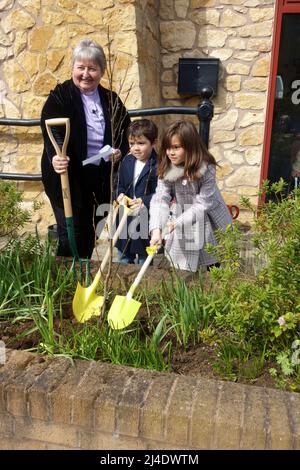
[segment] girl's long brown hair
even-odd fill
[[[197,173],[202,163],[212,164],[217,165],[215,158],[210,153],[207,149],[194,124],[190,121],[179,120],[175,122],[166,129],[163,135],[160,149],[158,157],[158,177],[163,178],[168,168],[171,166],[171,162],[166,154],[167,149],[171,149],[171,140],[174,135],[176,135],[186,153],[186,156],[184,166],[184,171],[185,177],[194,180],[198,178]]]

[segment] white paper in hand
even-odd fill
[[[113,153],[113,149],[110,145],[106,145],[101,149],[99,153],[82,161],[82,165],[84,166],[91,163],[98,164],[102,158],[103,158],[105,162],[109,161],[109,156]]]

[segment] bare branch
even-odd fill
[[[107,62],[107,70],[109,89],[109,107],[111,127],[112,137],[112,144],[113,148],[118,148],[123,139],[123,128],[124,122],[127,116],[127,112],[119,113],[120,107],[123,105],[119,96],[125,85],[126,79],[128,72],[128,66],[126,69],[123,77],[119,85],[119,89],[113,92],[114,77],[117,61],[117,57],[112,55],[112,40],[110,36],[109,27],[107,30],[108,47]],[[101,312],[102,313],[100,323],[103,322],[104,315],[106,310],[106,305],[112,280],[111,271],[112,271],[113,249],[113,238],[111,233],[109,233],[109,254],[108,269],[104,279],[103,285],[104,293],[103,292],[104,300]],[[111,208],[113,204],[113,193],[114,185],[117,183],[114,172],[114,161],[112,161],[110,175],[110,186],[111,188],[110,201]],[[132,89],[132,84],[131,84],[126,94],[125,99],[123,99],[123,104],[125,104]],[[112,221],[108,219],[108,223],[112,228]],[[117,172],[117,179],[119,176],[119,172]]]

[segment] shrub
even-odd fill
[[[284,181],[270,185],[266,182],[263,187],[263,191],[276,195],[257,210],[253,209],[254,219],[253,228],[253,242],[257,257],[265,261],[254,277],[243,276],[239,269],[241,262],[232,251],[233,242],[237,240],[236,233],[237,227],[220,236],[220,246],[211,249],[221,256],[225,269],[213,270],[212,275],[215,282],[213,288],[223,306],[216,314],[216,322],[218,326],[234,335],[239,341],[246,342],[255,350],[265,348],[266,355],[273,358],[281,351],[291,347],[293,341],[299,337],[300,331],[300,303],[299,299],[300,287],[300,201],[299,194],[293,193],[282,199]],[[249,201],[244,199],[242,204],[251,209]],[[230,252],[231,256],[224,256],[224,252]]]
[[[0,179],[0,212],[1,216],[0,221],[0,237],[13,237],[17,232],[19,228],[24,226],[31,218],[31,212],[23,208],[22,207],[23,198],[22,193],[17,188],[16,184],[13,182],[7,181]],[[38,204],[34,204],[34,210],[40,206]]]

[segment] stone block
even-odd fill
[[[106,368],[103,372],[103,386],[99,392],[94,404],[95,412],[95,428],[100,431],[109,432],[114,433],[116,428],[117,412],[117,408],[125,388],[130,381],[134,373],[134,369],[108,364],[106,364]]]
[[[141,409],[144,405],[148,391],[152,383],[152,379],[156,376],[155,372],[152,373],[148,371],[139,370],[136,374],[133,375],[124,387],[118,406],[116,413],[116,427],[115,432],[124,435],[135,437],[139,435],[140,429],[140,417]]]
[[[175,375],[162,374],[153,379],[145,401],[141,410],[140,421],[140,432],[143,437],[151,440],[164,441],[165,437],[164,435],[166,416],[166,409],[170,394],[176,379]]]
[[[190,443],[191,447],[201,449],[211,449],[212,445],[215,426],[215,417],[217,406],[217,399],[220,387],[220,383],[204,379],[199,379],[197,383],[198,385],[192,413],[190,435]]]
[[[49,393],[53,392],[54,394],[57,387],[65,377],[68,370],[71,366],[71,362],[69,360],[62,358],[58,358],[57,360],[51,361],[45,370],[40,375],[28,391],[28,395],[29,411],[31,418],[35,418],[47,421],[51,418],[51,410],[50,406]]]
[[[89,366],[88,361],[75,361],[74,365],[68,368],[65,372],[64,380],[48,395],[48,399],[50,414],[50,418],[53,422],[67,424],[71,423],[72,415],[72,401],[73,397],[76,393],[77,387]]]
[[[77,448],[77,431],[75,427],[66,425],[50,423],[46,423],[42,421],[36,420],[28,421],[30,420],[26,419],[21,418],[16,418],[15,425],[15,435],[17,439],[27,439],[38,440],[39,442],[56,444],[73,448]]]

